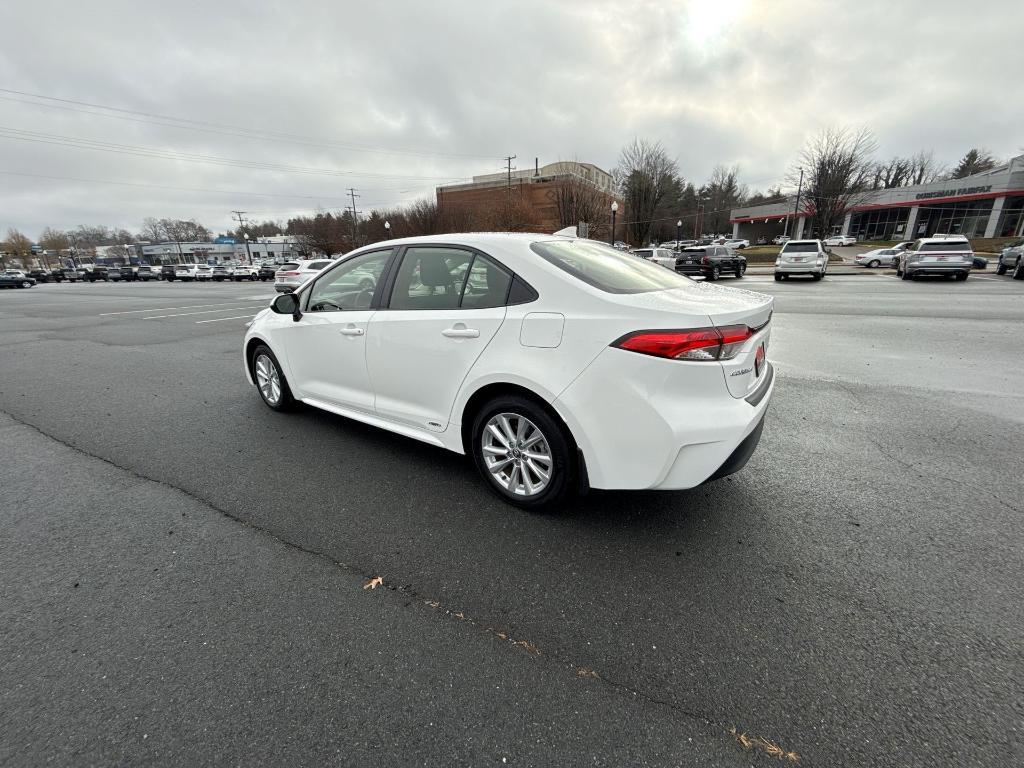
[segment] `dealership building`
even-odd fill
[[[842,223],[831,232],[810,232],[810,216],[802,200],[798,208],[796,199],[792,197],[787,201],[731,210],[734,237],[755,241],[787,234],[797,239],[829,236],[838,234],[855,236],[858,240],[909,240],[938,233],[963,235],[970,238],[1014,237],[1024,234],[1024,154],[989,171],[959,179],[938,181],[922,185],[875,190],[848,211]]]

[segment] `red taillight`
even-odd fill
[[[705,328],[686,330],[661,330],[639,331],[628,334],[613,342],[612,346],[626,350],[663,358],[699,361],[709,361],[730,359],[736,355],[744,343],[755,333],[747,325],[732,325],[718,328]]]
[[[281,277],[294,276],[298,276],[300,273],[296,271],[283,271],[277,273],[277,276]]]
[[[701,262],[703,264],[708,264],[709,262],[709,257],[706,255],[702,257]]]

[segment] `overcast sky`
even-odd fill
[[[231,209],[245,209],[253,219],[285,219],[293,213],[344,206],[348,187],[356,187],[359,210],[408,202],[444,182],[502,169],[505,155],[514,154],[519,168],[560,159],[580,159],[611,170],[622,145],[636,135],[663,142],[687,179],[700,183],[716,164],[739,164],[743,180],[755,189],[782,182],[804,140],[824,125],[866,124],[875,132],[882,157],[929,148],[951,165],[972,146],[983,146],[1002,159],[1023,151],[1019,0],[835,0],[645,0],[362,2],[183,0],[159,4],[132,0],[4,0],[0,10],[0,235],[15,226],[34,239],[42,228],[102,224],[137,230],[144,217],[195,218],[217,232],[231,227]],[[216,162],[190,162],[182,155],[216,158]]]

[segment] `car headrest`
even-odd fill
[[[420,279],[423,285],[430,287],[441,287],[450,285],[453,281],[445,260],[428,256],[426,257],[421,257],[419,262],[420,272]]]

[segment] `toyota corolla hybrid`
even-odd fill
[[[243,342],[244,372],[269,408],[282,411],[297,401],[470,456],[490,488],[513,505],[548,509],[584,489],[685,489],[740,470],[756,447],[773,387],[773,368],[766,360],[773,304],[771,296],[696,281],[592,240],[532,234],[467,234],[403,239],[364,247],[337,261],[254,317]]]

